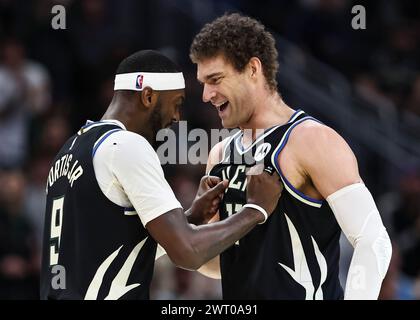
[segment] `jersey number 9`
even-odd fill
[[[54,265],[58,264],[59,252],[62,224],[63,212],[64,196],[53,200],[51,216],[50,244],[50,265]]]

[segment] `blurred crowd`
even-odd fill
[[[139,49],[157,49],[173,58],[184,70],[187,88],[187,99],[182,118],[188,121],[188,128],[220,128],[220,122],[214,110],[201,102],[201,88],[195,80],[195,69],[188,57],[189,44],[204,23],[213,19],[214,12],[239,11],[257,18],[273,31],[296,44],[309,54],[343,73],[352,84],[354,93],[377,105],[396,109],[399,122],[409,125],[420,116],[420,1],[394,0],[362,1],[367,13],[367,30],[354,31],[351,27],[351,7],[357,2],[348,0],[287,0],[231,1],[111,0],[56,1],[46,0],[0,0],[0,299],[37,299],[45,196],[45,183],[52,159],[61,146],[88,119],[98,121],[106,109],[113,95],[113,79],[117,65],[124,57]],[[409,168],[396,179],[393,188],[379,194],[372,190],[393,241],[394,254],[381,294],[382,299],[420,299],[420,168]],[[175,268],[168,258],[158,259],[152,289],[152,299],[221,299],[220,281],[208,279],[196,273]],[[205,169],[202,165],[168,166],[164,167],[168,180],[184,208],[188,208],[195,194],[198,182]],[[61,3],[66,9],[66,30],[54,30],[51,26],[51,7]],[[380,169],[367,174],[381,175]],[[420,128],[414,128],[417,132],[420,139]]]

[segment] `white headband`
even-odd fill
[[[140,72],[131,73],[117,74],[115,77],[114,86],[114,90],[127,90],[142,91],[144,87],[148,86],[155,90],[168,90],[185,89],[185,83],[184,78],[182,72],[174,73],[162,73]]]

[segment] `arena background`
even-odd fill
[[[43,221],[45,184],[51,160],[63,142],[88,119],[98,120],[108,106],[113,93],[113,79],[116,68],[122,58],[139,49],[157,49],[173,58],[184,70],[187,88],[183,119],[188,121],[188,128],[221,128],[218,116],[211,106],[201,102],[201,88],[195,79],[195,68],[188,58],[189,47],[193,37],[205,23],[226,12],[241,12],[258,19],[268,27],[276,37],[280,58],[279,89],[285,101],[295,109],[301,108],[334,128],[346,138],[358,158],[362,177],[374,196],[393,243],[393,257],[380,295],[380,299],[420,299],[420,1],[399,0],[352,1],[348,0],[261,0],[257,1],[159,0],[118,0],[52,1],[0,0],[0,299],[38,299],[40,250]],[[196,273],[175,268],[165,256],[157,262],[152,289],[152,299],[221,299],[220,281],[207,279]],[[164,166],[167,178],[185,208],[189,207],[204,169],[202,165]],[[356,30],[351,27],[353,5],[363,5],[366,10],[366,29]],[[52,29],[52,6],[62,4],[66,10],[66,29]],[[342,238],[342,282],[343,286],[352,252],[347,240]]]

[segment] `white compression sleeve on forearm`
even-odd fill
[[[342,230],[354,248],[354,252],[348,274],[344,298],[347,300],[356,299],[361,300],[378,298],[379,292],[390,262],[392,251],[391,243],[387,232],[383,224],[372,195],[363,183],[357,183],[343,188],[328,196],[327,200]]]

